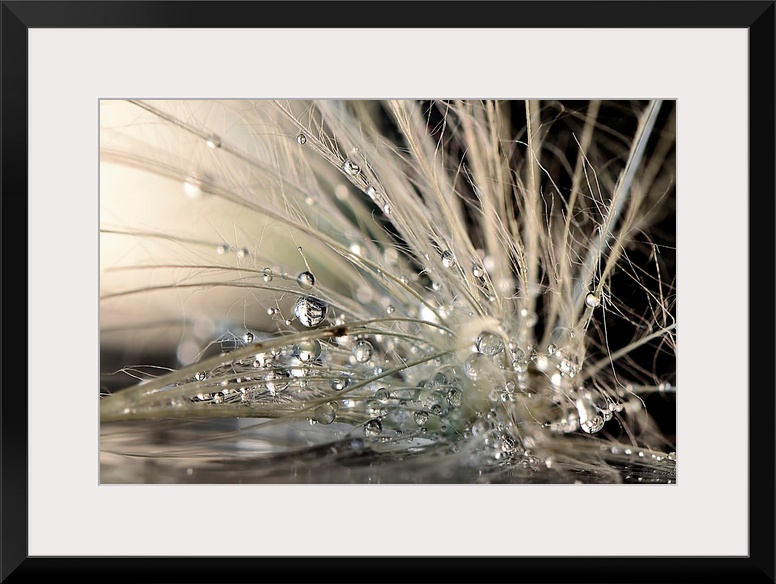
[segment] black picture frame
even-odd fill
[[[285,27],[289,10],[294,12],[294,27],[367,27],[362,11],[380,13],[379,27],[503,27],[511,22],[523,27],[672,28],[741,28],[749,31],[749,187],[751,195],[749,211],[750,263],[749,318],[767,326],[750,327],[750,347],[756,343],[760,350],[749,354],[750,371],[774,354],[774,14],[774,0],[767,1],[491,2],[412,2],[412,22],[386,2],[362,2],[357,11],[335,2],[2,1],[2,202],[4,234],[3,273],[15,275],[0,291],[7,314],[29,311],[26,278],[28,258],[14,242],[27,241],[28,138],[27,129],[27,36],[29,28]],[[481,557],[354,558],[350,557],[195,557],[29,557],[27,547],[27,467],[28,405],[21,376],[26,376],[28,330],[15,323],[5,337],[2,402],[1,582],[54,582],[72,578],[80,582],[253,582],[279,578],[288,582],[334,579],[344,582],[422,581],[641,582],[774,582],[774,402],[773,377],[749,386],[749,554],[745,557]],[[492,19],[495,10],[509,18]]]

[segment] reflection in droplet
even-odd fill
[[[299,274],[297,278],[297,282],[300,288],[307,290],[311,289],[315,284],[315,277],[310,271],[306,271]]]
[[[373,347],[370,342],[362,339],[353,344],[352,354],[359,363],[364,363],[368,361],[372,357],[373,353]]]
[[[316,298],[308,296],[302,296],[297,299],[294,308],[294,313],[298,321],[304,326],[308,328],[312,328],[316,327],[322,323],[326,317],[327,309],[326,304]]]

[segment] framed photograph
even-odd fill
[[[26,335],[5,349],[26,348],[26,393],[6,374],[2,402],[2,582],[54,580],[201,582],[364,580],[595,582],[774,582],[774,391],[756,375],[773,352],[774,180],[774,2],[283,2],[64,2],[2,2],[2,174],[7,274],[27,273],[4,287],[7,299],[27,309]]]

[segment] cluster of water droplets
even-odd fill
[[[228,406],[249,408],[247,415],[274,415],[266,406],[285,404],[282,415],[332,429],[332,437],[356,436],[385,446],[447,444],[455,451],[467,452],[479,464],[488,459],[497,464],[519,461],[525,468],[550,468],[552,462],[534,454],[547,437],[573,433],[596,434],[623,408],[623,400],[590,388],[579,380],[583,360],[576,343],[557,341],[540,348],[534,339],[538,316],[514,297],[512,317],[497,326],[485,328],[462,350],[454,323],[466,323],[478,317],[472,307],[453,287],[456,280],[466,281],[485,312],[499,298],[509,297],[518,288],[516,279],[504,277],[494,284],[488,271],[493,258],[457,256],[453,249],[439,245],[436,259],[430,253],[414,260],[421,268],[398,275],[398,283],[414,293],[413,299],[386,286],[384,290],[370,286],[357,292],[358,299],[388,320],[398,318],[379,333],[351,323],[357,320],[329,306],[316,289],[320,286],[309,268],[292,277],[267,267],[258,271],[264,283],[296,281],[298,292],[292,306],[293,318],[284,318],[278,306],[266,308],[269,317],[311,335],[282,345],[282,335],[269,335],[261,340],[248,331],[243,337],[244,347],[256,346],[255,353],[235,359],[232,363],[198,372],[185,382],[195,389],[189,400],[204,407]],[[367,159],[356,147],[338,169],[389,217],[392,212],[387,195],[370,171]],[[396,249],[387,249],[377,264],[388,270],[398,265]],[[239,257],[250,258],[248,248],[218,247],[219,254],[234,253]],[[601,306],[600,293],[588,292],[584,303],[590,310]],[[347,249],[359,258],[366,247],[352,240]],[[300,132],[295,139],[300,146],[309,145],[308,135]],[[208,138],[209,148],[220,147],[220,139]],[[434,268],[442,270],[440,278],[433,277]]]

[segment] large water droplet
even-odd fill
[[[243,339],[246,344],[250,344],[253,343],[255,338],[253,334],[249,331],[244,334]]]
[[[582,430],[587,433],[596,433],[600,431],[603,427],[605,423],[603,417],[599,415],[596,415],[584,421],[580,424]]]
[[[585,302],[588,307],[594,308],[600,305],[600,298],[592,292],[587,294]]]
[[[217,135],[213,134],[206,137],[206,145],[211,149],[216,149],[222,147],[222,141]]]
[[[293,346],[293,353],[301,362],[308,362],[317,359],[321,354],[321,343],[316,339],[310,339],[306,340],[300,341]]]
[[[307,138],[305,134],[301,133],[297,135],[296,140],[298,144],[303,145],[307,143]]]
[[[370,185],[365,191],[372,201],[376,203],[380,203],[384,197],[382,195],[374,186]]]
[[[345,389],[349,386],[350,382],[350,378],[346,376],[338,376],[330,379],[329,383],[330,387],[336,391],[341,391]]]
[[[514,343],[510,343],[510,346],[514,360],[522,361],[526,356],[525,351]]]
[[[384,404],[390,400],[390,392],[385,388],[379,388],[375,393],[375,399]]]
[[[482,354],[492,356],[501,353],[504,347],[502,339],[496,335],[487,331],[483,331],[477,338],[475,344],[477,351]]]
[[[264,282],[268,282],[272,281],[273,275],[272,269],[268,268],[264,268],[262,272]]]
[[[370,342],[362,339],[353,344],[352,353],[357,361],[360,363],[364,363],[368,361],[372,358],[373,352],[373,347]]]
[[[446,399],[448,404],[453,407],[459,407],[462,403],[462,397],[463,395],[461,390],[454,388],[447,393]]]
[[[366,435],[372,437],[378,436],[382,431],[382,425],[379,419],[373,419],[365,424],[364,429]]]
[[[304,326],[308,328],[314,328],[321,324],[325,319],[327,311],[327,306],[321,301],[313,297],[307,296],[302,296],[297,299],[294,308],[294,313],[298,321]]]
[[[346,159],[343,165],[343,169],[347,175],[354,177],[360,173],[360,167],[354,161],[350,159]]]
[[[314,418],[317,423],[325,425],[331,424],[335,420],[336,416],[336,410],[331,404],[327,403],[322,405],[318,407],[314,410]]]
[[[315,277],[310,271],[306,271],[299,274],[297,278],[297,282],[300,288],[307,290],[311,289],[315,284]]]
[[[472,275],[477,278],[481,278],[485,275],[485,271],[483,267],[479,264],[475,263],[472,267]]]
[[[426,424],[429,418],[428,412],[424,411],[416,411],[414,414],[414,419],[417,425],[422,426]]]
[[[454,266],[456,262],[455,263],[455,258],[453,254],[450,250],[446,250],[442,252],[441,257],[442,265],[446,268],[450,268]]]

